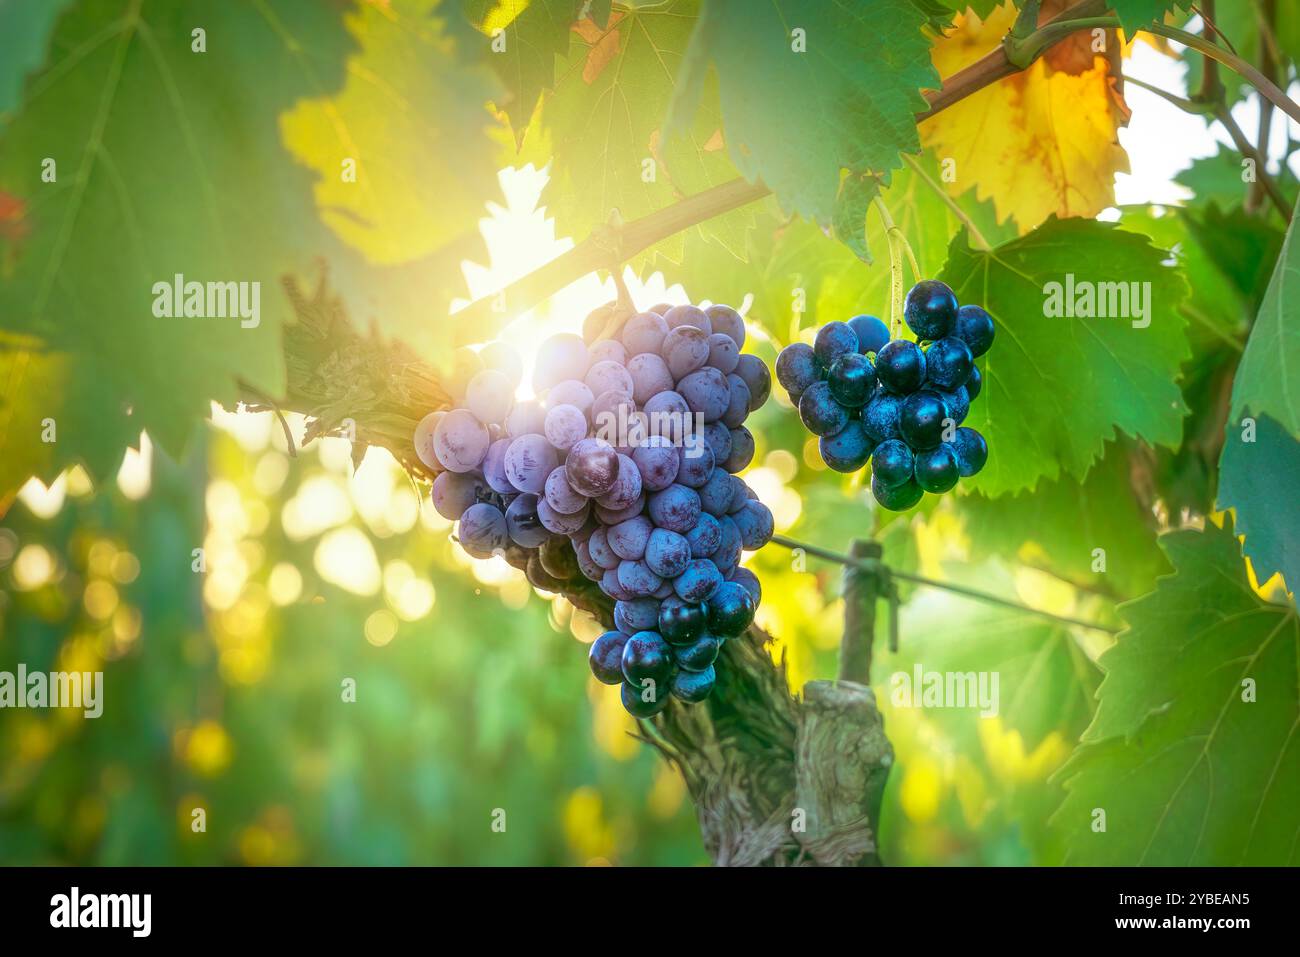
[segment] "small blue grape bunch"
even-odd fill
[[[910,289],[904,301],[904,319],[918,340],[891,339],[887,325],[875,316],[859,315],[846,322],[832,321],[817,331],[813,346],[797,342],[783,349],[776,362],[776,375],[810,432],[819,436],[819,451],[828,468],[852,474],[872,462],[871,490],[885,509],[900,511],[916,506],[925,492],[942,493],[954,488],[959,478],[977,474],[987,462],[988,446],[980,432],[962,425],[982,386],[982,375],[974,360],[988,351],[994,339],[994,323],[986,310],[977,305],[959,305],[952,289],[938,280],[922,280]]]

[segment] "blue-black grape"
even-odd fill
[[[889,327],[879,318],[869,315],[859,315],[850,319],[847,323],[857,336],[859,345],[858,350],[860,354],[878,353],[890,339]]]
[[[978,357],[986,353],[993,343],[995,332],[992,318],[982,307],[975,305],[963,305],[958,309],[955,327],[952,334],[963,340],[969,347],[973,357]]]
[[[803,392],[799,402],[799,412],[802,422],[809,431],[818,436],[833,435],[845,426],[849,417],[848,410],[834,399],[829,384],[823,381],[817,381]]]
[[[848,353],[839,357],[829,368],[827,382],[831,393],[836,402],[848,408],[858,408],[866,404],[875,389],[876,381],[874,367],[868,358],[858,353]]]
[[[910,289],[904,301],[904,320],[919,340],[938,340],[950,334],[957,317],[958,303],[951,289],[945,284],[937,280],[922,280]]]
[[[687,602],[674,595],[663,600],[659,607],[658,631],[670,644],[689,644],[704,632],[707,622],[707,608],[702,602]]]
[[[946,420],[950,418],[949,410],[937,393],[919,392],[906,397],[902,405],[899,416],[899,428],[902,438],[915,450],[929,449],[938,445],[942,438]]]
[[[813,348],[805,343],[794,343],[782,350],[776,361],[776,376],[778,381],[794,401],[805,391],[820,379],[820,372]]]
[[[824,463],[833,470],[844,473],[853,473],[863,468],[872,455],[877,443],[867,432],[861,420],[851,420],[839,432],[832,436],[822,436],[819,440],[819,452]]]
[[[933,342],[925,352],[927,380],[941,390],[953,390],[964,386],[970,375],[973,364],[973,357],[967,344],[959,338],[951,336]]]
[[[751,594],[744,586],[736,582],[729,581],[721,584],[707,603],[708,613],[708,628],[713,634],[728,637],[738,635],[747,629],[754,617],[755,607]]]
[[[982,435],[973,428],[964,427],[957,429],[952,445],[958,457],[960,476],[969,477],[978,473],[986,464],[988,456],[988,446]]]
[[[902,511],[912,507],[920,501],[924,493],[920,486],[912,479],[893,487],[886,486],[873,477],[871,488],[875,498],[885,508],[894,511]]]
[[[610,631],[602,634],[593,643],[589,652],[589,665],[594,676],[602,683],[612,685],[623,683],[625,679],[622,667],[622,657],[629,636],[620,631]]]
[[[689,703],[697,703],[707,699],[715,686],[716,676],[714,665],[711,665],[701,671],[679,670],[672,680],[670,691],[672,696]]]
[[[672,646],[672,652],[675,663],[682,669],[688,671],[701,671],[712,666],[718,655],[720,644],[718,638],[711,634],[705,633],[690,644]]]
[[[890,392],[901,395],[907,395],[919,388],[926,377],[926,361],[924,353],[916,343],[905,340],[892,340],[878,353],[875,366],[876,377],[881,386]]]
[[[953,446],[948,443],[942,443],[932,449],[917,451],[915,458],[915,480],[922,489],[934,493],[943,493],[954,487],[959,479],[959,467],[958,458]]]
[[[914,453],[906,443],[898,439],[890,439],[877,446],[872,456],[873,470],[873,481],[879,481],[884,487],[894,488],[914,478]]]
[[[852,353],[857,354],[859,350],[859,342],[856,334],[846,322],[833,321],[822,326],[816,334],[813,346],[814,355],[823,369],[829,369],[841,356]]]

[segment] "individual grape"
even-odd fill
[[[568,483],[566,466],[559,466],[548,475],[544,488],[544,497],[553,510],[561,514],[573,514],[579,512],[587,503],[589,499],[575,491]]]
[[[899,428],[902,438],[915,450],[929,449],[937,446],[942,439],[945,420],[950,418],[949,410],[937,393],[919,392],[909,396],[904,400],[899,412]]]
[[[835,400],[826,381],[817,381],[803,392],[799,402],[799,412],[801,420],[809,431],[818,436],[833,435],[845,426],[849,418],[848,411]]]
[[[545,405],[548,410],[566,404],[575,406],[585,415],[591,410],[594,400],[594,396],[591,389],[581,380],[569,379],[561,382],[550,388],[545,397]]]
[[[507,434],[514,439],[527,434],[543,434],[546,411],[540,403],[534,400],[525,400],[515,404],[507,416],[505,423]]]
[[[467,385],[465,404],[478,420],[485,424],[499,424],[504,422],[512,405],[514,388],[505,374],[494,369],[486,369],[474,376]]]
[[[446,414],[437,424],[434,436],[434,453],[444,468],[452,472],[465,473],[477,468],[485,457],[491,441],[487,428],[466,409],[454,409]]]
[[[745,505],[745,503],[754,497],[752,492],[744,481],[737,476],[733,474],[731,478],[733,489],[733,493],[731,502],[727,510],[729,514],[733,514]]]
[[[736,473],[745,469],[752,461],[755,451],[755,442],[751,433],[747,427],[741,426],[731,431],[731,451],[723,464],[723,468],[730,473]]]
[[[973,357],[984,355],[992,345],[995,334],[994,322],[988,312],[978,305],[963,305],[957,311],[955,326],[951,334],[965,342],[969,348]]]
[[[722,582],[723,578],[716,565],[710,559],[692,559],[673,583],[675,592],[683,601],[695,603],[707,601]]]
[[[890,339],[890,332],[888,326],[879,318],[869,315],[857,315],[846,322],[858,337],[858,348],[859,354],[878,353]]]
[[[648,518],[639,515],[614,525],[607,530],[607,537],[610,547],[621,559],[635,561],[645,557],[647,544],[655,528]]]
[[[886,392],[878,392],[863,410],[862,420],[866,433],[874,440],[883,442],[899,437],[899,416],[903,400],[900,396]]]
[[[664,359],[653,353],[643,353],[635,356],[629,360],[627,369],[633,380],[633,399],[642,407],[650,398],[659,393],[674,390],[675,378]]]
[[[907,294],[904,303],[904,320],[919,340],[937,340],[949,335],[956,321],[958,307],[956,297],[947,285],[937,280],[922,280],[912,287]]]
[[[672,680],[670,686],[670,695],[688,703],[698,703],[708,699],[716,683],[715,667],[711,665],[701,671],[679,670]]]
[[[765,404],[771,393],[771,375],[765,363],[756,356],[743,353],[739,358],[735,371],[745,382],[750,391],[751,400],[749,411],[753,412]]]
[[[566,582],[551,575],[544,568],[536,551],[528,549],[522,549],[527,556],[524,566],[525,575],[529,583],[535,588],[551,592],[560,592],[564,590]]]
[[[841,431],[832,436],[824,436],[819,439],[819,452],[826,465],[837,472],[846,473],[854,473],[864,467],[876,446],[876,442],[867,433],[861,420],[850,420]]]
[[[715,468],[704,485],[698,489],[702,512],[717,517],[725,515],[730,504],[733,491],[730,480],[730,476],[723,468]]]
[[[873,482],[878,482],[883,486],[889,488],[897,487],[913,479],[914,475],[914,454],[907,444],[898,439],[889,439],[877,446],[872,458]]]
[[[616,569],[622,560],[612,548],[608,542],[608,527],[600,527],[593,532],[587,543],[589,553],[593,561],[604,570]]]
[[[640,597],[627,591],[620,582],[617,568],[607,570],[603,573],[600,583],[601,590],[608,596],[617,600],[630,600]]]
[[[968,416],[970,405],[970,398],[965,385],[953,391],[939,391],[938,394],[945,404],[953,421],[958,425],[962,424]]]
[[[569,580],[577,576],[580,571],[576,556],[576,548],[567,543],[563,537],[550,536],[539,547],[539,558],[544,569],[551,575],[560,580]]]
[[[644,689],[625,682],[621,686],[621,701],[626,711],[634,717],[644,719],[649,718],[663,711],[671,701],[670,688],[666,689],[657,683],[648,683]],[[703,682],[688,683],[689,688],[693,689],[703,685]]]
[[[707,619],[707,607],[701,602],[686,602],[675,595],[663,600],[659,609],[658,631],[669,643],[677,645],[689,644],[703,634]]]
[[[427,469],[435,473],[440,473],[444,471],[444,467],[437,458],[434,441],[437,425],[446,414],[445,410],[426,414],[418,423],[414,432],[413,443],[416,456]]]
[[[702,331],[706,337],[713,332],[711,321],[704,311],[693,305],[681,305],[669,308],[663,315],[671,336],[671,331],[680,327],[693,327]]]
[[[431,497],[435,510],[444,518],[450,521],[457,521],[467,509],[478,501],[479,496],[487,492],[488,487],[484,479],[475,474],[448,471],[439,474],[433,483]]]
[[[652,572],[664,579],[671,579],[682,573],[692,556],[691,547],[686,537],[664,528],[654,528],[649,535],[644,552],[644,559]]]
[[[746,335],[746,329],[743,317],[736,310],[729,306],[721,304],[714,304],[703,310],[710,319],[712,335],[725,335],[733,341],[738,349],[744,346]]]
[[[516,491],[506,475],[504,467],[505,454],[512,440],[508,438],[501,438],[491,443],[481,466],[481,470],[485,480],[492,490],[503,495],[511,494]]]
[[[924,493],[920,486],[914,480],[909,479],[901,484],[893,487],[886,486],[879,482],[877,478],[873,477],[871,487],[872,492],[877,501],[886,509],[894,511],[903,511],[912,507],[920,501]]]
[[[646,630],[635,633],[627,639],[622,656],[622,670],[626,681],[638,686],[647,679],[665,687],[673,671],[673,650],[658,632]]]
[[[544,433],[548,442],[561,452],[567,452],[573,445],[586,436],[588,425],[586,417],[576,406],[566,404],[552,407],[547,413],[544,425]]]
[[[594,396],[609,391],[621,392],[631,396],[634,390],[632,376],[621,363],[609,360],[604,360],[595,363],[589,370],[584,381]]]
[[[580,441],[571,448],[566,460],[567,480],[574,490],[589,498],[596,498],[604,495],[611,489],[618,477],[619,471],[618,454],[611,445],[599,438],[588,438]]]
[[[665,316],[669,309],[673,308],[673,303],[661,302],[652,306],[649,311],[653,312],[661,316]]]
[[[653,593],[653,597],[661,601],[664,599],[675,596],[672,585],[671,579],[665,579],[659,588]]]
[[[761,601],[761,583],[755,574],[747,568],[738,568],[732,575],[729,580],[739,584],[749,592],[756,610]]]
[[[749,502],[731,518],[736,524],[741,534],[744,550],[749,551],[756,551],[770,541],[774,532],[774,518],[768,507],[756,499]]]
[[[679,462],[679,469],[675,480],[677,484],[693,488],[699,488],[707,481],[715,466],[715,457],[712,449],[702,436],[692,435],[676,450]]]
[[[504,462],[506,475],[511,483],[518,491],[543,494],[546,480],[558,464],[555,449],[543,435],[525,435],[512,440],[506,452]]]
[[[614,613],[615,624],[621,632],[630,635],[646,630],[654,631],[658,626],[660,602],[652,598],[641,598],[628,601],[620,601],[615,604]]]
[[[592,559],[587,542],[576,542],[573,547],[574,553],[578,567],[584,577],[593,582],[600,583],[605,570]]]
[[[602,683],[610,685],[622,684],[625,680],[622,668],[622,658],[629,636],[619,631],[609,631],[602,634],[593,642],[589,651],[589,665],[593,675]]]
[[[949,391],[962,387],[969,378],[973,364],[973,359],[970,349],[961,339],[950,336],[933,342],[925,352],[927,377],[928,381],[940,389]]]
[[[719,333],[714,333],[708,337],[709,348],[708,365],[717,369],[725,375],[733,372],[739,361],[739,349],[735,341],[729,336]]]
[[[615,437],[626,432],[636,416],[636,405],[630,393],[609,390],[598,395],[593,402],[589,416],[592,424],[599,435],[603,437]]]
[[[619,453],[616,479],[607,492],[598,498],[598,504],[610,510],[621,510],[630,507],[642,492],[642,482],[640,473],[632,459],[625,455]]]
[[[712,464],[723,462],[730,456],[732,445],[731,428],[721,422],[707,423],[703,430],[703,438],[712,453]]]
[[[671,652],[676,663],[682,670],[698,672],[712,666],[718,655],[720,643],[717,637],[706,633],[688,645],[680,645],[672,648]]]
[[[622,342],[629,358],[645,353],[658,354],[668,333],[668,327],[662,316],[655,312],[643,312],[633,316],[625,324],[622,331]]]
[[[642,445],[633,450],[631,458],[641,473],[643,488],[651,492],[658,491],[666,488],[673,483],[679,473],[680,463],[678,449],[674,448],[668,440],[658,435],[651,435]]]
[[[729,515],[719,518],[720,540],[718,548],[710,558],[724,578],[731,574],[739,564],[743,548],[742,534],[734,516]]]
[[[577,532],[588,520],[589,506],[585,507],[577,513],[569,514],[563,514],[554,510],[544,498],[539,498],[536,503],[536,510],[539,521],[548,530],[556,534],[571,535]]]
[[[467,347],[458,348],[453,354],[450,373],[447,377],[447,387],[451,396],[461,399],[465,394],[470,380],[485,368],[483,360],[476,351]]]
[[[727,379],[718,369],[711,367],[704,367],[683,377],[677,384],[677,390],[686,401],[691,412],[699,414],[705,423],[717,421],[726,413],[730,400],[730,391]]]
[[[690,531],[698,519],[701,511],[700,497],[696,491],[680,484],[675,483],[666,489],[652,494],[649,498],[649,515],[658,527],[665,528],[683,535]]]
[[[533,375],[533,389],[537,394],[545,391],[566,380],[582,381],[588,369],[590,360],[586,344],[580,336],[567,333],[561,333],[550,337],[540,345]]]
[[[973,428],[963,427],[956,430],[952,444],[958,459],[959,469],[961,477],[969,477],[978,473],[986,464],[988,456],[988,446],[983,436]]]
[[[617,569],[619,583],[628,594],[638,597],[650,596],[659,588],[663,581],[661,577],[653,573],[644,560],[623,560]]]
[[[915,456],[915,480],[922,489],[934,493],[940,493],[948,491],[956,485],[959,477],[959,464],[957,454],[952,445],[948,443],[941,443],[934,448],[917,452]]]
[[[608,361],[625,366],[628,355],[626,348],[619,339],[602,339],[589,346],[588,351],[590,362],[593,367],[601,362]],[[593,391],[599,396],[599,391],[593,387]]]
[[[822,377],[813,348],[805,343],[796,342],[783,349],[778,356],[775,367],[778,381],[794,401]]]
[[[747,589],[741,584],[729,581],[721,584],[707,603],[708,612],[707,617],[709,631],[713,634],[728,637],[739,635],[747,629],[753,620],[755,612],[754,600]]]
[[[873,364],[864,356],[857,353],[847,353],[836,360],[834,364],[829,368],[827,382],[832,396],[839,404],[848,408],[859,408],[865,405],[875,390],[876,378]]]
[[[708,333],[692,325],[681,325],[671,329],[664,341],[661,352],[673,380],[679,380],[705,365],[709,356]]]
[[[721,526],[717,518],[710,514],[702,511],[696,524],[685,536],[689,545],[691,558],[709,558],[716,552],[721,542]]]
[[[522,494],[514,498],[506,510],[505,517],[509,536],[516,543],[525,548],[538,548],[552,537],[552,532],[542,524],[538,514],[539,500],[536,495]]]
[[[509,535],[505,516],[497,506],[484,502],[479,502],[469,507],[460,517],[458,532],[458,539],[467,552],[476,557],[490,557],[496,550],[505,548],[509,541]]]
[[[824,325],[817,331],[812,350],[822,369],[829,369],[837,359],[846,354],[857,354],[859,349],[859,343],[856,334],[847,323],[834,321]]]
[[[896,394],[908,395],[921,386],[926,374],[926,366],[925,355],[916,343],[905,340],[892,340],[878,353],[875,366],[877,380],[883,388]]]
[[[982,375],[979,368],[976,365],[972,364],[971,374],[965,386],[967,391],[968,397],[972,401],[977,398],[982,389]]]
[[[749,387],[741,377],[733,373],[727,376],[727,382],[729,394],[727,406],[721,418],[722,423],[729,428],[736,428],[742,425],[750,410],[752,399]]]
[[[597,503],[595,507],[596,518],[604,525],[611,526],[619,524],[641,514],[644,510],[646,499],[644,492],[625,508],[617,509],[609,509]]]

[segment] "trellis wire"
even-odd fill
[[[1120,629],[1115,627],[1046,611],[995,595],[962,586],[896,570],[878,560],[862,560],[818,546],[780,535],[774,535],[770,541],[790,549],[798,549],[822,559],[872,572],[883,569],[887,576],[915,584],[944,590],[975,600],[1004,607],[1063,624],[1067,624],[1112,634],[1118,633]]]

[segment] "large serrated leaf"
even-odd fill
[[[1292,606],[1266,603],[1251,588],[1233,530],[1209,525],[1202,531],[1180,531],[1161,539],[1176,571],[1148,595],[1120,609],[1129,626],[1099,661],[1106,675],[1099,690],[1097,713],[1080,746],[1059,775],[1069,794],[1052,821],[1071,845],[1067,863],[1121,865],[1294,864],[1300,851],[1296,836],[1300,821],[1300,691],[1297,684],[1300,620]],[[1095,830],[1099,810],[1105,812],[1105,830]]]
[[[1288,590],[1295,592],[1300,586],[1300,511],[1294,503],[1297,479],[1300,474],[1300,443],[1269,416],[1261,416],[1251,429],[1229,422],[1221,460],[1217,501],[1220,508],[1233,508],[1236,512],[1236,529],[1244,538],[1243,550],[1250,559],[1259,581],[1264,583],[1276,573],[1282,573]]]
[[[19,103],[22,84],[27,74],[40,66],[45,57],[56,19],[72,0],[43,0],[39,3],[28,0],[0,0],[0,119]]]
[[[1121,433],[1171,447],[1179,441],[1185,408],[1177,383],[1181,363],[1188,355],[1184,319],[1177,308],[1188,290],[1180,272],[1166,262],[1168,254],[1141,236],[1093,220],[1050,220],[1030,234],[989,251],[971,249],[964,233],[955,238],[941,278],[953,288],[960,302],[982,304],[993,317],[998,334],[991,350],[979,360],[985,383],[966,424],[984,433],[990,448],[988,464],[969,484],[988,496],[1032,488],[1040,478],[1054,479],[1061,474],[1081,477],[1102,452],[1104,442]],[[1148,316],[1139,319],[1130,298],[1129,315],[1106,318],[1049,317],[1046,303],[1059,283],[1061,299],[1068,299],[1072,275],[1076,302],[1085,281],[1099,291],[1103,283],[1133,284],[1146,299]]]

